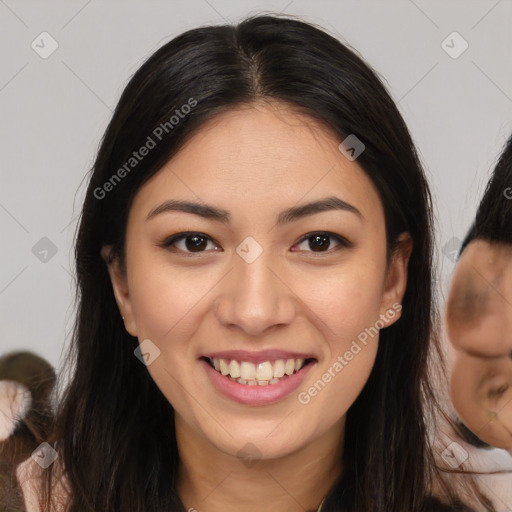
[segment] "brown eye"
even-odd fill
[[[315,232],[313,233],[309,233],[302,238],[299,242],[299,245],[307,241],[310,252],[319,252],[323,253],[338,250],[344,247],[352,247],[352,244],[344,238],[331,232]],[[338,244],[335,248],[331,248],[331,239],[335,240]]]
[[[213,242],[210,237],[202,233],[190,232],[186,232],[184,233],[179,233],[164,241],[161,245],[163,247],[169,248],[174,251],[188,253],[198,253],[205,252],[208,242]],[[183,242],[180,248],[175,244]]]

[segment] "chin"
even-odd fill
[[[272,429],[264,429],[266,431],[245,429],[243,434],[238,435],[232,432],[232,436],[224,435],[222,440],[218,438],[214,439],[210,438],[210,443],[214,445],[218,450],[228,455],[239,458],[246,461],[249,468],[259,460],[265,460],[278,459],[289,455],[301,449],[304,442],[295,441],[291,441],[290,431],[283,429],[281,433],[276,431],[269,435]]]

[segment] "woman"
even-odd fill
[[[133,76],[122,95],[105,134],[94,165],[82,213],[76,245],[79,304],[69,362],[73,377],[59,402],[54,433],[49,442],[60,456],[45,472],[41,510],[50,510],[51,475],[64,467],[71,511],[204,511],[259,510],[386,511],[469,510],[443,473],[451,471],[438,461],[427,424],[435,417],[437,404],[427,372],[429,356],[440,357],[432,288],[432,225],[430,192],[409,133],[392,99],[374,72],[351,50],[315,26],[287,17],[255,16],[235,26],[202,27],[180,35],[154,53]],[[478,510],[493,510],[492,504],[472,485]]]

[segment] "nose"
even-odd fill
[[[276,327],[290,324],[293,320],[298,306],[299,300],[293,289],[293,283],[288,283],[284,271],[264,251],[254,261],[248,262],[236,253],[234,257],[234,267],[223,280],[218,296],[214,302],[215,313],[220,323],[229,328],[238,328],[248,335],[260,337]]]

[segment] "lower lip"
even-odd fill
[[[254,385],[241,384],[235,381],[215,370],[206,360],[200,358],[200,363],[203,365],[215,388],[221,393],[227,397],[239,403],[250,405],[266,405],[278,402],[290,394],[299,387],[310,370],[317,363],[315,361],[310,362],[299,371],[281,380],[277,383],[263,386],[258,384]]]

